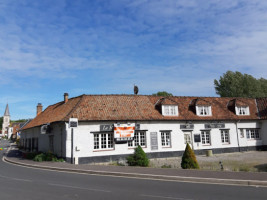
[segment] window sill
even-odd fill
[[[211,144],[202,144],[202,146],[211,146]]]
[[[222,143],[222,145],[230,145],[230,143]]]
[[[112,149],[103,149],[93,150],[93,152],[97,152],[108,151],[112,151],[116,149],[114,148]]]
[[[134,147],[128,147],[128,149],[134,149],[138,147],[138,146]],[[146,146],[140,146],[144,149],[148,147]]]
[[[162,148],[173,148],[170,146],[162,146]]]
[[[257,138],[253,139],[255,138],[246,139],[249,141],[262,140],[261,138]]]

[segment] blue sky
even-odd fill
[[[0,0],[0,115],[4,112],[5,106],[8,101],[12,119],[27,118],[35,118],[37,102],[43,103],[44,108],[50,105],[63,100],[63,92],[68,92],[71,98],[83,94],[133,94],[133,84],[139,85],[140,94],[150,94],[164,90],[179,96],[216,96],[213,84],[214,79],[217,79],[228,70],[237,71],[250,74],[258,78],[267,78],[267,1],[257,0],[250,1],[236,0],[135,0],[89,0],[45,0],[41,1],[19,0]]]

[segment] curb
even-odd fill
[[[82,173],[84,174],[95,175],[113,176],[120,177],[133,178],[146,179],[157,180],[166,181],[187,182],[197,183],[212,184],[229,185],[250,186],[267,187],[267,181],[247,180],[226,179],[206,178],[193,177],[173,176],[156,175],[150,174],[128,173],[111,172],[105,171],[84,170],[80,169],[76,169],[62,168],[45,166],[37,165],[33,165],[14,161],[7,159],[4,155],[3,160],[6,161],[6,162],[22,166],[36,168],[49,170],[65,172]]]

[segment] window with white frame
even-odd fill
[[[230,142],[229,130],[221,130],[221,140],[222,144],[229,144]]]
[[[196,112],[197,110],[197,115],[202,116],[211,116],[211,106],[197,106]]]
[[[161,113],[165,116],[178,116],[178,106],[176,105],[163,105],[162,108],[163,113]]]
[[[202,144],[206,145],[210,145],[210,131],[201,131],[201,134]]]
[[[161,134],[161,141],[162,147],[170,147],[171,145],[171,134],[170,136],[171,132],[169,131],[162,131]]]
[[[186,144],[188,144],[186,143],[191,144],[191,132],[184,132],[184,143]]]
[[[259,129],[246,129],[247,140],[248,139],[260,139],[260,136]]]
[[[244,138],[244,129],[242,128],[239,129],[240,137],[243,138]]]
[[[94,134],[94,149],[100,149],[98,150],[105,149],[113,149],[113,133],[101,133],[97,134]]]
[[[236,114],[239,115],[249,115],[249,107],[247,106],[237,106],[236,109]]]
[[[139,145],[142,147],[145,147],[146,145],[146,132],[144,131],[135,131],[134,136],[134,140],[132,141],[128,141],[128,147],[135,147]]]

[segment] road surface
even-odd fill
[[[0,189],[0,199],[3,200],[48,200],[67,200],[84,199],[101,200],[105,199],[110,200],[161,200],[206,200],[210,199],[215,200],[225,199],[230,200],[242,199],[243,200],[247,199],[252,200],[263,199],[267,199],[267,188],[262,187],[238,186],[227,186],[211,184],[201,184],[177,182],[140,179],[114,177],[106,176],[101,176],[61,172],[36,169],[18,166],[3,162],[1,159],[0,164],[0,178],[1,182]],[[0,145],[3,149],[0,153],[1,158],[11,144],[5,140],[1,140]]]

